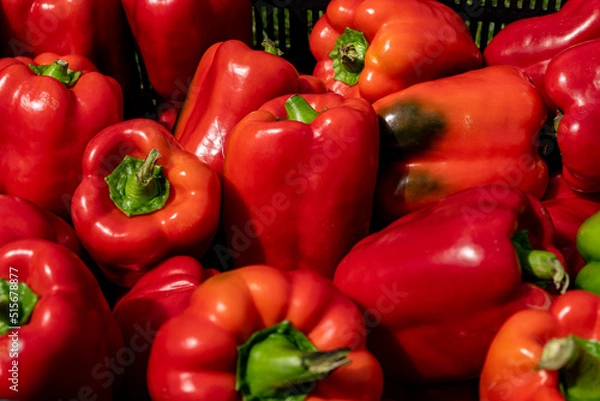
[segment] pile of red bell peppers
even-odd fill
[[[253,0],[162,1],[140,0],[0,0],[0,349],[0,399],[16,401],[524,401],[600,401],[600,161],[600,0],[568,0],[558,11],[508,24],[481,51],[460,14],[436,0],[331,0],[309,34],[312,71],[302,71],[281,53],[272,39],[253,43]]]

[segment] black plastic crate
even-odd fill
[[[294,64],[300,72],[311,73],[314,66],[315,61],[310,51],[308,41],[309,34],[316,20],[322,16],[329,2],[324,0],[254,0],[254,46],[259,48],[265,34],[276,43],[283,52],[283,56]],[[465,20],[475,41],[482,51],[496,33],[508,23],[520,19],[548,14],[557,11],[568,0],[438,0],[453,9]]]

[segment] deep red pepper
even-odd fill
[[[310,76],[301,76],[292,64],[279,56],[260,50],[254,50],[242,42],[235,40],[230,40],[212,45],[204,54],[197,68],[182,110],[176,123],[174,135],[186,150],[197,155],[219,174],[222,173],[225,146],[229,135],[234,126],[249,113],[256,110],[267,101],[282,95],[299,93],[324,92],[326,88],[321,81]]]
[[[72,215],[75,228],[84,246],[110,279],[121,285],[131,286],[150,268],[166,257],[181,254],[201,257],[215,234],[218,225],[221,195],[219,179],[214,171],[192,154],[185,151],[170,133],[159,123],[148,119],[132,119],[113,125],[100,132],[90,143],[83,157],[83,178],[73,197]]]
[[[39,238],[58,243],[70,249],[77,254],[81,254],[81,245],[74,229],[65,221],[53,213],[43,210],[33,203],[25,199],[9,195],[0,195],[0,220],[2,224],[0,227],[0,246],[4,245],[15,240],[29,238]]]
[[[322,94],[285,96],[274,99],[240,121],[231,132],[226,148],[223,177],[224,181],[223,224],[235,266],[263,263],[286,270],[309,269],[331,278],[337,264],[356,242],[368,234],[372,211],[372,204],[378,165],[379,137],[377,118],[371,104],[363,99],[344,99],[340,94]]]
[[[600,368],[600,296],[581,290],[573,290],[557,298],[553,303],[549,311],[527,310],[516,313],[505,322],[490,346],[480,380],[480,401],[554,401],[577,400],[597,400],[600,396],[600,376],[597,372]]]
[[[0,319],[0,399],[25,401],[66,400],[87,398],[102,401],[112,401],[111,391],[117,387],[119,379],[109,362],[115,363],[120,368],[116,358],[123,345],[122,336],[97,282],[82,261],[68,248],[45,240],[31,238],[11,242],[0,248],[0,283],[2,310],[11,313],[3,313]]]
[[[70,205],[71,197],[81,178],[81,159],[86,145],[98,131],[123,119],[123,99],[121,89],[115,80],[98,72],[89,70],[92,66],[89,60],[77,55],[62,56],[57,60],[56,55],[43,54],[32,60],[25,58],[5,58],[0,60],[0,117],[3,123],[0,129],[0,193],[5,193],[29,199],[42,208],[50,211],[66,219],[70,219]],[[37,68],[50,64],[49,69],[33,71],[29,64]]]
[[[562,51],[576,44],[595,38],[600,38],[600,0],[569,0],[563,4],[562,8],[557,12],[542,16],[522,19],[510,23],[497,34],[493,38],[484,50],[484,60],[487,65],[511,65],[521,68],[527,73],[550,108],[554,111],[554,102],[548,97],[546,85],[544,78],[548,64],[552,58]]]
[[[51,0],[0,0],[0,48],[3,54],[11,57],[20,56],[34,57],[46,52],[62,54],[79,54],[89,59],[98,67],[99,71],[116,79],[126,93],[136,89],[138,78],[133,39],[120,0],[87,0],[73,1]]]
[[[432,206],[407,215],[361,241],[350,251],[338,266],[334,278],[336,286],[359,305],[372,329],[368,339],[368,346],[381,362],[387,379],[399,382],[427,382],[454,381],[476,378],[481,369],[488,347],[503,321],[518,310],[530,308],[547,309],[551,300],[550,295],[536,285],[524,282],[523,272],[530,270],[531,259],[521,253],[530,247],[520,241],[527,236],[532,248],[541,250],[539,271],[546,271],[564,292],[568,283],[560,262],[562,256],[553,245],[551,221],[538,200],[511,186],[487,185],[464,190],[449,196]]]
[[[597,128],[600,124],[600,87],[596,84],[600,71],[600,38],[572,46],[554,57],[548,65],[545,75],[545,85],[548,96],[556,104],[562,115],[558,123],[557,134],[557,141],[562,157],[562,174],[566,182],[573,190],[587,193],[600,192],[600,166],[595,155],[600,149],[600,137],[597,133]],[[600,7],[597,12],[600,17]]]
[[[413,84],[464,72],[481,66],[482,56],[475,44],[465,23],[457,13],[447,6],[437,1],[425,0],[333,0],[328,4],[325,14],[316,23],[310,34],[310,49],[317,61],[313,74],[322,79],[330,90],[348,97],[360,96],[372,102],[386,95],[403,89]]]
[[[196,259],[188,256],[177,256],[166,259],[145,275],[118,301],[113,310],[113,314],[124,336],[124,343],[136,353],[135,358],[123,374],[123,385],[119,392],[118,399],[139,401],[150,400],[147,386],[146,375],[148,361],[154,337],[159,328],[169,319],[182,313],[188,305],[190,298],[195,290],[202,282],[216,274],[216,270],[204,269]]]
[[[166,101],[178,104],[183,102],[195,71],[204,52],[215,43],[235,38],[251,46],[252,40],[252,2],[248,0],[215,0],[203,1],[175,0],[159,2],[148,0],[123,0],[122,2],[128,21],[137,44],[151,84],[154,89]]]

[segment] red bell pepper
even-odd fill
[[[232,131],[227,144],[224,164],[223,223],[234,265],[265,264],[286,270],[309,269],[331,278],[338,263],[356,242],[368,234],[378,165],[379,135],[377,118],[371,104],[363,99],[346,99],[334,93],[285,96],[272,100],[240,121]]]
[[[542,199],[543,200],[558,199],[567,198],[571,198],[575,197],[585,199],[598,203],[600,203],[600,193],[586,193],[575,191],[567,184],[563,176],[559,173],[552,176],[549,181],[547,189]]]
[[[480,380],[480,401],[541,401],[596,400],[600,398],[600,297],[585,291],[573,290],[561,296],[554,301],[549,311],[529,310],[518,312],[505,322],[490,346]]]
[[[597,128],[600,124],[600,88],[594,84],[597,80],[600,67],[600,38],[573,46],[554,57],[548,65],[545,77],[546,90],[551,100],[556,104],[562,115],[558,123],[557,134],[557,141],[562,157],[562,175],[569,186],[576,191],[592,193],[600,191],[600,166],[594,154],[600,150],[600,138],[597,134]]]
[[[141,54],[151,84],[155,91],[167,101],[180,104],[184,100],[192,78],[202,56],[207,49],[215,43],[235,38],[251,46],[252,40],[252,2],[248,0],[221,0],[199,1],[179,0],[164,2],[158,2],[150,0],[123,0],[122,3],[130,26]]]
[[[292,64],[279,56],[262,50],[254,50],[242,42],[234,39],[212,45],[204,54],[198,66],[182,109],[175,126],[174,135],[186,150],[197,155],[220,175],[223,168],[224,149],[228,136],[235,125],[250,112],[256,110],[265,102],[281,95],[298,93],[325,92],[325,87],[321,81],[309,76],[301,76]]]
[[[482,56],[475,44],[465,23],[458,14],[449,7],[437,1],[424,0],[334,0],[328,4],[325,14],[316,23],[310,34],[310,49],[317,61],[313,74],[324,81],[329,89],[346,97],[362,97],[372,102],[384,96],[418,83],[464,72],[481,66]]]
[[[562,8],[557,12],[542,16],[520,19],[509,24],[498,33],[494,37],[484,50],[484,60],[487,65],[510,65],[518,67],[525,71],[552,111],[554,111],[554,102],[548,97],[544,78],[548,64],[552,58],[562,51],[576,44],[595,38],[600,38],[600,0],[571,0],[563,3]]]
[[[373,329],[368,338],[368,346],[382,364],[386,378],[400,382],[443,382],[476,378],[483,364],[487,349],[500,325],[516,311],[529,308],[546,309],[550,303],[550,294],[536,285],[523,282],[525,275],[551,278],[562,292],[567,288],[568,279],[561,265],[562,256],[552,244],[552,228],[551,221],[538,200],[512,186],[489,185],[472,188],[450,195],[432,206],[409,214],[359,242],[340,263],[335,273],[334,284],[361,307],[368,325]]]
[[[437,80],[421,83],[383,98],[373,104],[379,118],[382,137],[381,152],[381,163],[376,196],[376,211],[383,223],[388,223],[407,213],[430,205],[450,194],[466,188],[484,184],[513,185],[539,198],[543,197],[548,181],[548,167],[538,152],[538,133],[543,126],[547,115],[544,103],[523,72],[514,67],[496,65]]]
[[[379,363],[365,348],[366,327],[357,307],[337,290],[330,281],[311,271],[298,271],[286,272],[265,265],[253,265],[219,274],[206,280],[194,293],[186,310],[163,325],[159,330],[152,347],[148,370],[148,383],[153,400],[237,401],[253,399],[323,401],[343,400],[380,401],[383,379]]]
[[[166,257],[181,254],[201,257],[215,234],[218,224],[221,196],[219,179],[211,169],[192,154],[185,151],[168,131],[157,122],[146,119],[132,119],[113,125],[100,132],[90,143],[83,157],[83,178],[73,197],[72,216],[75,229],[84,246],[107,276],[118,284],[130,287],[151,267]]]
[[[9,195],[4,195],[0,194],[0,221],[2,221],[0,228],[0,246],[19,239],[32,238],[36,238],[45,239],[62,245],[70,249],[75,253],[81,255],[81,246],[74,229],[65,221],[56,215],[40,208],[33,203],[25,199]]]
[[[565,267],[572,280],[575,280],[576,275],[583,267],[586,264],[577,249],[577,233],[583,222],[600,210],[600,204],[589,200],[575,197],[563,198],[544,200],[542,204],[550,215],[554,228],[554,243],[560,250],[565,258]]]
[[[169,319],[181,313],[188,305],[191,295],[200,284],[208,278],[218,273],[214,269],[204,269],[196,259],[188,256],[177,256],[166,259],[145,275],[118,301],[113,310],[113,314],[124,336],[124,342],[137,354],[132,364],[124,368],[123,376],[123,385],[119,392],[121,399],[141,401],[150,399],[147,386],[146,375],[147,367],[151,346],[155,335],[159,328]]]
[[[32,201],[42,208],[52,212],[66,219],[70,219],[70,199],[81,178],[81,158],[87,144],[98,131],[123,119],[123,100],[121,90],[116,81],[95,71],[89,71],[91,64],[89,60],[77,55],[60,57],[44,54],[33,60],[22,58],[5,58],[0,60],[0,117],[3,122],[0,128],[0,169],[3,173],[0,177],[0,192],[25,198]]]
[[[98,67],[99,71],[116,79],[126,93],[136,88],[138,77],[133,38],[129,29],[126,18],[119,0],[85,0],[73,1],[51,0],[0,0],[0,53],[12,57],[20,56],[35,57],[43,53],[50,52],[61,54],[79,54],[89,59]]]
[[[45,240],[31,238],[10,242],[0,248],[0,289],[3,314],[0,318],[0,399],[26,401],[89,399],[101,401],[111,401],[111,390],[119,383],[112,367],[124,358],[122,354],[122,336],[96,281],[83,262],[68,248]]]

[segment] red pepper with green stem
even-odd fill
[[[216,274],[216,270],[206,269],[194,258],[187,256],[176,256],[164,260],[145,275],[118,301],[113,310],[113,314],[123,334],[125,344],[130,346],[136,353],[135,359],[131,365],[125,367],[123,375],[123,385],[119,392],[117,399],[142,401],[150,399],[147,386],[146,375],[151,346],[155,335],[159,328],[169,319],[181,313],[185,310],[194,291],[202,282]]]
[[[541,98],[522,71],[511,66],[494,66],[418,84],[380,99],[372,105],[379,116],[382,141],[379,174],[375,200],[377,217],[381,224],[386,224],[407,213],[433,204],[449,194],[471,187],[486,184],[502,184],[513,185],[539,198],[543,197],[548,181],[548,167],[538,152],[539,132],[546,120],[547,110]]]
[[[254,264],[265,264],[286,270],[309,269],[331,278],[338,263],[354,244],[368,234],[378,165],[379,135],[377,119],[371,104],[363,99],[344,99],[341,95],[328,93],[285,96],[275,98],[241,120],[231,132],[226,149],[223,176],[224,188],[222,221],[235,266]]]
[[[0,319],[0,398],[4,400],[35,401],[93,398],[99,401],[112,401],[111,391],[117,387],[118,379],[111,369],[109,362],[114,361],[123,344],[121,334],[96,281],[83,262],[68,248],[42,239],[32,238],[10,242],[0,248],[0,289],[3,314]]]
[[[248,0],[216,0],[204,1],[174,0],[166,2],[159,2],[147,0],[123,0],[122,4],[137,45],[151,85],[164,101],[173,103],[179,106],[184,100],[191,81],[202,56],[207,49],[215,43],[233,39],[239,40],[250,46],[252,42],[252,2]]]
[[[386,379],[399,383],[460,381],[477,377],[482,367],[488,347],[501,324],[516,311],[530,308],[547,310],[551,300],[550,292],[565,291],[569,283],[561,262],[562,256],[552,244],[552,224],[539,201],[512,186],[500,185],[485,185],[464,190],[448,196],[432,206],[409,214],[367,237],[354,246],[337,267],[333,283],[363,310],[373,326],[368,338],[368,346],[382,364]],[[536,285],[525,282],[525,278],[537,282],[543,279],[552,282],[546,291]]]
[[[293,65],[284,59],[267,51],[254,50],[238,40],[230,40],[212,45],[204,54],[198,66],[180,114],[175,126],[174,135],[186,150],[197,155],[220,175],[222,174],[225,148],[230,132],[237,123],[249,113],[256,110],[266,102],[276,97],[286,94],[324,92],[325,88],[322,82],[310,76],[301,76]]]
[[[317,61],[313,74],[324,81],[328,89],[347,97],[362,97],[371,102],[417,83],[452,75],[481,67],[482,56],[475,44],[465,23],[457,13],[447,6],[437,1],[425,0],[333,0],[328,4],[325,14],[316,23],[310,34],[310,49]]]
[[[134,43],[120,0],[88,0],[72,1],[50,0],[1,0],[0,5],[0,47],[2,54],[13,57],[19,56],[36,57],[42,53],[51,52],[61,54],[78,54],[91,60],[101,73],[115,78],[125,93],[128,100],[139,85]]]
[[[0,169],[4,172],[0,178],[0,192],[28,199],[40,207],[69,220],[71,197],[81,178],[81,161],[87,142],[104,128],[123,119],[123,101],[121,89],[115,80],[98,72],[88,70],[92,65],[89,60],[77,55],[60,56],[44,54],[33,60],[25,58],[6,58],[0,60],[0,117],[3,122],[0,132]]]
[[[600,138],[597,134],[597,128],[600,124],[600,88],[594,84],[597,80],[600,72],[600,38],[572,46],[554,57],[548,65],[545,75],[546,90],[550,98],[556,105],[559,111],[559,119],[557,123],[556,139],[562,156],[562,174],[566,182],[573,190],[586,193],[600,192],[600,166],[595,156],[596,152],[600,149]],[[600,19],[600,10],[598,14]]]
[[[600,398],[600,376],[598,372],[600,368],[600,296],[581,290],[573,290],[555,299],[549,311],[529,310],[517,312],[504,323],[489,348],[480,380],[480,401],[541,401],[596,400]]]
[[[148,382],[153,400],[188,401],[294,400],[301,401],[380,401],[383,379],[379,362],[365,349],[366,327],[360,312],[352,302],[337,291],[330,281],[311,271],[298,271],[286,272],[265,265],[253,265],[222,273],[208,279],[195,291],[186,310],[163,325],[158,332],[151,351],[148,374]]]
[[[547,15],[517,20],[509,24],[494,36],[483,52],[486,65],[511,65],[523,69],[531,79],[534,85],[546,102],[551,111],[555,112],[555,102],[547,92],[547,84],[544,79],[549,61],[562,51],[576,44],[593,39],[600,38],[600,0],[570,0],[564,3],[559,11]]]
[[[159,123],[146,119],[134,119],[110,126],[98,134],[89,144],[83,156],[83,178],[73,197],[72,215],[74,226],[84,246],[110,279],[120,285],[130,287],[150,268],[169,256],[179,255],[202,256],[216,232],[218,224],[221,198],[220,182],[216,173],[194,155],[184,150],[171,134]]]

